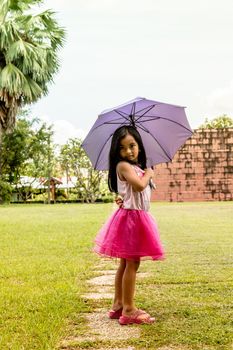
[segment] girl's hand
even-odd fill
[[[123,206],[123,200],[121,196],[117,196],[119,197],[116,197],[115,202],[119,207],[120,208],[124,207]]]
[[[147,175],[151,178],[155,177],[154,176],[154,172],[153,169],[149,168],[148,168],[144,170],[146,175]]]

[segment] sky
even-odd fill
[[[54,84],[49,86],[49,94],[31,107],[32,114],[49,123],[54,125],[55,141],[61,144],[71,137],[84,138],[101,111],[121,104],[136,97],[145,97],[153,100],[186,106],[186,113],[193,130],[204,122],[205,118],[211,119],[222,114],[233,115],[233,0],[74,0],[46,0],[39,10],[50,9],[55,10],[57,20],[66,30],[66,41],[63,49],[59,51],[60,65],[59,73],[54,77]]]

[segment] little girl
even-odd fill
[[[120,325],[148,323],[152,323],[156,320],[144,311],[137,308],[134,303],[134,297],[136,277],[136,273],[139,267],[141,259],[150,259],[157,260],[163,258],[163,249],[160,242],[157,226],[155,222],[148,212],[151,193],[150,182],[154,174],[153,170],[146,167],[146,156],[141,137],[136,128],[132,126],[122,126],[116,130],[113,135],[109,157],[109,166],[108,183],[110,191],[117,193],[122,197],[122,204],[119,208],[109,219],[97,235],[95,242],[96,243],[94,251],[104,256],[120,258],[120,263],[115,278],[115,295],[112,310],[109,311],[109,317],[113,319],[119,319]]]

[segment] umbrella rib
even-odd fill
[[[131,114],[127,114],[124,112],[116,110],[114,110],[114,111],[119,114],[126,120],[128,121],[131,126],[136,127],[134,118],[133,109],[135,112],[135,103],[134,103],[131,109],[131,113]],[[125,113],[126,115],[126,116],[122,114],[123,113]]]
[[[193,131],[183,125],[182,124],[168,118],[163,117],[159,116],[145,116],[150,118],[152,119],[146,120],[145,121],[152,121],[158,119],[162,119],[167,120],[178,125],[187,130],[191,132],[192,134],[193,132]],[[144,120],[142,121],[143,123],[144,121]]]
[[[166,155],[171,162],[172,160],[172,159],[165,150],[154,136],[154,135],[151,134],[149,130],[142,125],[141,124],[139,121],[140,127],[140,129],[148,133],[157,143]]]
[[[120,110],[121,111],[115,110],[114,111],[114,112],[119,114],[124,117],[124,116],[127,117],[128,117],[129,114],[125,112]]]
[[[146,122],[154,121],[160,119],[159,117],[154,117],[156,118],[151,119],[153,118],[149,119],[143,119],[142,123],[143,123]],[[137,123],[141,123],[140,121],[137,121]]]
[[[153,108],[155,107],[155,105],[151,105],[153,106],[150,106],[148,110],[146,111],[141,115],[139,115],[137,119],[135,119],[136,122],[141,118]],[[145,109],[145,107],[143,110],[139,111],[136,112],[139,113]],[[133,115],[136,117],[137,115],[138,114]]]
[[[125,112],[114,110],[115,112],[128,121],[130,119],[126,118],[128,117],[128,115],[126,112],[125,115],[123,113]]]
[[[108,124],[115,124],[122,125],[126,125],[125,121],[124,123],[114,122],[106,122],[100,125],[101,126]]]
[[[129,114],[123,111],[119,110],[115,110],[113,111],[117,113],[121,116],[128,119]],[[143,108],[143,109],[137,111],[137,113],[139,113],[145,110],[146,109],[147,109],[145,113],[143,115],[146,113],[148,113],[152,108],[156,106],[156,104],[151,105],[153,106],[148,106]],[[131,113],[131,115],[135,116],[136,114],[135,115],[136,106],[136,102],[134,102],[132,106]]]
[[[157,105],[159,105],[159,103],[155,104],[145,107],[140,110],[137,111],[137,113],[139,113],[143,111],[148,108],[149,108],[147,112],[146,113],[150,110]]]

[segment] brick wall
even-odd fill
[[[193,135],[177,153],[172,162],[157,165],[155,171],[156,184],[157,188],[152,195],[152,200],[177,201],[212,201],[233,200],[233,128],[228,129],[214,129],[196,130]]]

